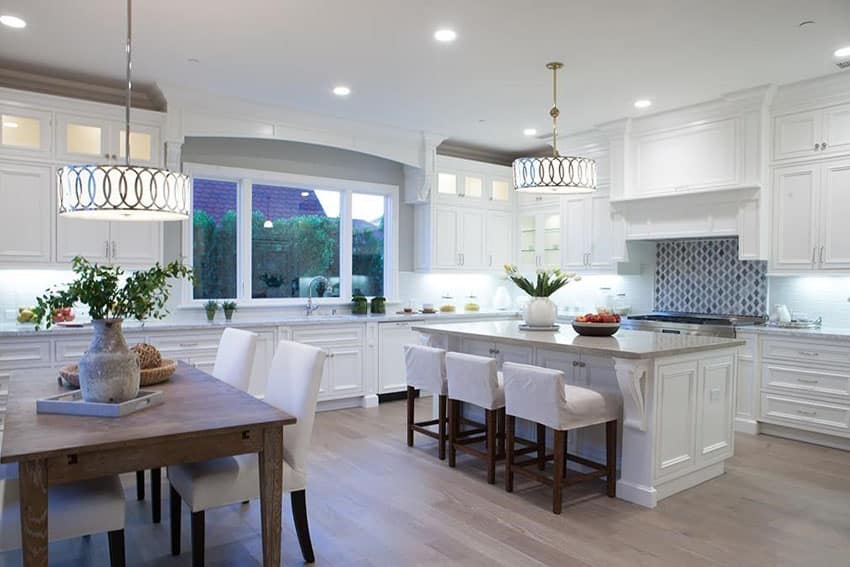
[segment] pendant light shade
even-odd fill
[[[187,219],[189,215],[189,177],[181,173],[154,167],[131,165],[130,160],[131,153],[130,144],[131,137],[130,118],[132,83],[131,79],[132,61],[131,51],[132,41],[132,0],[127,0],[126,73],[126,93],[124,143],[126,159],[124,164],[94,164],[70,165],[60,168],[57,172],[59,215],[66,217],[84,219],[118,221],[162,221]]]
[[[157,168],[129,165],[71,165],[59,169],[57,173],[59,193],[59,213],[66,217],[97,220],[124,221],[159,221],[182,220],[188,218],[189,200],[189,177],[183,174]]]
[[[514,187],[517,192],[544,194],[559,194],[563,195],[589,193],[595,192],[597,185],[597,167],[595,159],[573,156],[561,156],[557,149],[557,122],[560,112],[557,106],[557,71],[563,67],[563,63],[554,62],[547,64],[547,68],[553,71],[553,105],[549,113],[553,121],[553,155],[542,157],[522,157],[514,160],[512,164]]]

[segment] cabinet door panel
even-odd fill
[[[850,269],[850,238],[848,238],[848,219],[850,219],[850,161],[844,161],[840,163],[825,165],[822,171],[820,197],[821,210],[820,217],[820,242],[822,247],[819,253],[820,267],[828,269]]]
[[[572,270],[579,270],[585,268],[588,250],[588,244],[586,240],[587,229],[589,225],[588,212],[588,199],[584,197],[573,197],[564,199],[564,219],[565,225],[563,231],[563,267]]]
[[[659,410],[657,427],[656,470],[659,477],[675,474],[679,470],[694,465],[696,456],[695,430],[697,411],[698,363],[694,361],[685,363],[667,364],[657,368],[658,403],[656,406]]]
[[[486,246],[488,247],[487,262],[487,267],[499,270],[504,264],[512,263],[512,257],[511,253],[512,245],[511,237],[512,231],[512,217],[511,213],[491,211],[487,213],[486,236]]]
[[[536,269],[538,262],[537,224],[538,216],[533,213],[524,213],[519,216],[518,245],[518,263],[521,269],[526,270],[531,270]]]
[[[754,360],[739,358],[738,363],[737,385],[736,392],[736,415],[739,417],[752,420],[757,418],[755,404],[759,383],[754,374]]]
[[[698,416],[698,459],[710,460],[731,455],[733,446],[733,430],[731,417],[729,413],[733,409],[734,372],[732,356],[707,360],[700,363],[700,394]]]
[[[356,395],[363,392],[363,360],[361,348],[336,348],[331,351],[331,374],[330,378],[333,397],[344,397],[348,395]]]
[[[608,195],[599,195],[589,199],[590,210],[589,217],[591,222],[589,239],[590,255],[590,267],[599,270],[612,270],[615,266],[613,259],[613,223]]]
[[[826,143],[827,147],[823,150],[824,153],[839,152],[846,152],[850,147],[850,105],[844,105],[824,110],[822,143]]]
[[[50,168],[32,167],[0,164],[0,201],[3,205],[0,209],[0,262],[47,263],[51,260],[50,244],[52,207],[51,190],[52,185]]]
[[[5,154],[27,156],[46,155],[50,154],[52,146],[51,139],[51,120],[49,112],[17,108],[9,106],[0,106],[0,149]]]
[[[782,269],[811,269],[814,265],[817,243],[815,221],[815,201],[818,183],[819,170],[817,166],[800,166],[777,170],[774,177],[774,199],[773,246],[771,252],[774,267]]]
[[[406,322],[379,324],[379,393],[385,393],[403,391],[406,387],[406,372],[404,354],[404,346],[410,344],[419,345],[419,334],[411,329],[411,324]]]
[[[161,261],[162,257],[161,242],[161,223],[157,222],[111,222],[112,262],[119,265],[133,265],[148,266]]]
[[[92,262],[109,263],[108,244],[110,236],[110,223],[105,221],[98,221],[74,219],[70,219],[59,216],[57,222],[57,259],[61,262],[69,262],[76,256],[83,256]]]
[[[541,230],[538,237],[542,258],[541,262],[542,267],[549,268],[561,267],[562,263],[562,228],[561,224],[562,220],[560,212],[554,213],[546,213],[542,214],[542,221],[540,222]]]
[[[60,115],[58,119],[57,138],[57,146],[59,157],[65,160],[86,163],[101,163],[110,161],[113,151],[109,144],[109,130],[110,126],[107,121],[93,118],[68,116]]]
[[[461,238],[461,242],[460,251],[462,255],[461,260],[461,269],[478,269],[488,266],[485,256],[485,212],[481,210],[465,210],[460,214],[461,222],[460,232]]]
[[[814,147],[816,143],[822,142],[821,137],[822,111],[813,111],[777,117],[774,122],[774,159],[778,160],[799,157],[809,157],[815,155],[817,151]]]
[[[435,222],[434,227],[435,233],[433,237],[434,245],[435,249],[434,254],[434,262],[437,267],[449,267],[453,268],[457,266],[459,262],[458,255],[459,245],[458,236],[458,213],[456,209],[441,207],[437,207],[435,213]]]

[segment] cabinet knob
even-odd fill
[[[819,143],[815,143],[814,146],[814,150],[816,151],[820,150],[820,145]]]
[[[827,148],[827,144],[826,142],[822,142],[821,145],[821,150],[825,150]]]

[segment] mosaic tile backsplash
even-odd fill
[[[659,241],[656,246],[655,307],[656,311],[673,311],[703,313],[749,315],[762,315],[768,312],[767,303],[767,261],[743,261],[738,259],[738,238],[719,239]]]

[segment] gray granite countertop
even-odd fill
[[[556,332],[540,331],[520,331],[517,321],[486,321],[466,323],[461,322],[426,326],[413,326],[414,330],[429,333],[444,334],[477,339],[528,345],[570,352],[577,352],[622,358],[641,359],[660,357],[741,346],[745,344],[745,340],[689,335],[678,335],[620,329],[613,337],[594,337],[580,336],[568,325],[561,325],[560,330]]]
[[[201,321],[174,321],[166,320],[148,321],[143,325],[135,321],[126,321],[122,327],[127,332],[162,331],[194,331],[210,329],[222,329],[228,326],[257,328],[287,326],[326,325],[343,324],[386,323],[407,321],[431,324],[432,322],[457,321],[474,318],[485,319],[512,319],[517,317],[517,313],[510,311],[480,311],[478,312],[467,312],[424,314],[420,313],[414,314],[359,315],[343,314],[337,315],[283,316],[278,319],[262,318],[253,319],[249,316],[237,314],[232,322],[225,322],[222,317],[213,322]],[[32,337],[50,337],[75,335],[92,333],[90,325],[79,327],[59,327],[55,326],[48,330],[35,331],[33,325],[0,324],[0,338],[23,336]]]
[[[764,325],[758,325],[756,326],[747,326],[739,327],[735,330],[740,334],[754,334],[773,335],[809,339],[850,340],[850,328],[824,327],[816,329],[799,329],[776,327]]]

